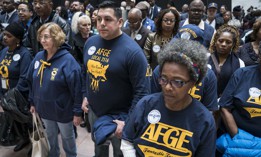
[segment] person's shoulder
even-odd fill
[[[142,105],[146,104],[147,106],[145,107],[154,106],[156,104],[160,104],[160,103],[162,100],[162,94],[161,92],[159,93],[152,93],[154,94],[147,95],[140,99],[138,104]]]
[[[143,26],[142,26],[140,30],[139,31],[139,32],[148,34],[152,32],[150,30]]]
[[[146,23],[153,23],[154,25],[154,21],[151,19],[147,17],[146,17],[145,21],[146,19]]]
[[[208,109],[199,101],[194,98],[191,99],[193,99],[192,102],[193,107],[191,108],[193,111],[197,116],[197,117],[202,119],[203,122],[203,120],[208,121],[215,121],[211,118],[212,116],[212,115]]]
[[[249,72],[253,72],[261,70],[260,69],[260,64],[256,64],[256,65],[247,66],[242,68],[240,68],[237,70],[242,72],[241,73]]]
[[[213,33],[215,29],[210,25],[208,24],[204,21],[205,29],[205,31],[209,32],[207,31],[213,31]]]
[[[251,42],[249,42],[244,44],[238,49],[251,48],[252,48],[252,46]]]
[[[35,16],[32,20],[29,28],[31,28],[35,27],[35,25],[39,23],[40,19],[40,17],[39,16]]]
[[[101,35],[95,35],[95,34],[91,36],[87,39],[86,43],[99,43],[97,42],[103,39],[99,36]]]
[[[34,58],[35,59],[40,59],[44,58],[44,51],[46,50],[41,50],[43,51],[39,51],[38,54],[37,52]]]
[[[150,32],[148,35],[148,36],[151,40],[152,37],[153,39],[156,34],[156,32]]]
[[[22,55],[30,55],[30,51],[26,48],[27,47],[21,46],[18,51],[20,51],[18,52]]]
[[[209,67],[208,66],[206,76],[204,76],[210,79],[214,79],[216,76],[213,70]]]

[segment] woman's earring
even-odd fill
[[[17,47],[21,46],[20,45],[19,41],[17,44]]]

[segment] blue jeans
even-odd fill
[[[100,145],[93,144],[95,145],[95,157],[109,157],[109,143],[106,142],[106,144]],[[121,141],[121,140],[114,136],[114,137],[111,138],[110,141],[112,143],[113,151],[113,157],[123,157],[123,155],[120,149]],[[88,116],[91,128],[92,135],[92,139],[94,142],[93,131],[93,126],[95,122],[98,118],[92,110],[90,106],[89,107]]]
[[[46,131],[50,146],[51,149],[50,150],[49,157],[59,157],[60,155],[60,150],[58,140],[58,128],[59,128],[61,135],[63,148],[66,154],[66,157],[75,157],[77,156],[77,152],[75,138],[73,127],[73,123],[72,121],[67,123],[62,123],[50,120],[44,119],[42,119],[46,129]]]

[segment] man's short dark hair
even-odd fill
[[[114,15],[118,18],[116,19],[122,18],[122,12],[120,8],[121,7],[118,7],[116,3],[112,1],[106,1],[102,2],[100,5],[99,3],[98,10],[101,9],[110,8],[114,10]]]
[[[29,11],[33,12],[33,5],[31,3],[23,2],[19,2],[19,6],[21,4],[23,4],[27,6]]]

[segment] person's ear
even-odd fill
[[[119,18],[119,20],[118,20],[120,28],[122,27],[124,22],[123,23],[123,18]]]

